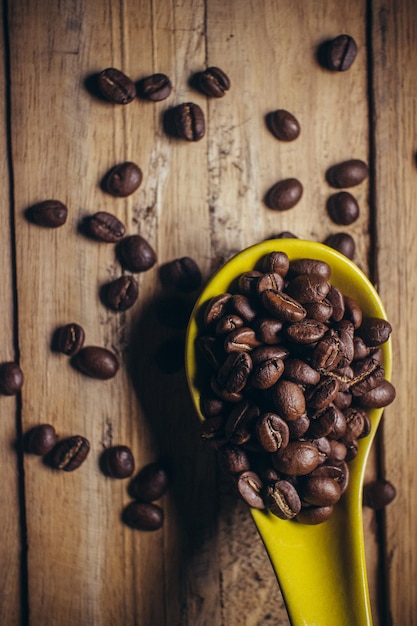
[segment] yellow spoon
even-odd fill
[[[361,440],[356,458],[349,463],[350,481],[347,491],[336,505],[332,517],[326,522],[316,525],[307,525],[292,521],[282,520],[268,512],[251,509],[251,513],[269,556],[281,589],[292,626],[368,626],[372,624],[372,619],[366,570],[362,514],[362,490],[365,467],[369,452],[384,409],[373,409],[368,412],[372,424],[370,434]],[[364,315],[386,318],[384,307],[375,289],[359,268],[345,257],[334,250],[322,244],[298,239],[279,239],[265,241],[243,250],[226,263],[209,281],[196,303],[188,325],[186,345],[186,371],[189,388],[198,416],[204,419],[200,409],[200,394],[197,384],[197,365],[195,340],[200,331],[199,323],[201,308],[209,299],[221,293],[227,292],[233,280],[243,272],[253,269],[261,258],[272,251],[285,251],[290,259],[311,258],[326,261],[332,268],[330,282],[347,295],[355,299],[362,308]],[[392,365],[391,343],[389,339],[382,347],[385,377],[390,380]]]

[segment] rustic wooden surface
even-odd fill
[[[1,361],[18,359],[26,377],[20,397],[1,397],[1,462],[0,623],[42,625],[241,626],[287,625],[288,620],[279,588],[248,511],[218,471],[215,455],[200,444],[195,416],[187,392],[183,370],[167,375],[156,366],[156,352],[166,339],[183,337],[183,329],[167,327],[160,320],[161,301],[178,295],[163,289],[157,272],[164,262],[187,254],[199,263],[205,278],[235,251],[285,230],[318,242],[339,229],[326,214],[326,168],[346,158],[362,158],[370,163],[372,176],[353,191],[362,207],[359,220],[348,229],[358,244],[355,261],[377,284],[393,326],[395,402],[387,408],[381,431],[368,465],[367,478],[386,476],[398,489],[398,497],[381,515],[364,510],[367,563],[375,624],[417,625],[417,600],[412,586],[417,574],[415,521],[417,506],[414,451],[417,445],[416,407],[416,267],[417,137],[416,92],[417,16],[413,0],[328,1],[278,0],[199,0],[122,2],[115,0],[4,0],[1,63],[3,75],[0,139],[3,210],[0,214],[1,260]],[[161,501],[166,516],[163,529],[154,533],[134,532],[120,522],[121,511],[128,502],[127,481],[110,480],[101,474],[98,460],[103,448],[116,443],[131,445],[138,468],[163,457],[173,470],[171,488]],[[115,213],[126,225],[128,234],[141,233],[157,250],[158,265],[140,276],[140,298],[134,308],[120,315],[108,311],[99,299],[100,286],[122,273],[112,245],[95,243],[79,231],[84,218],[100,209]],[[85,327],[87,343],[108,346],[119,354],[122,365],[115,379],[104,382],[85,378],[50,347],[55,328],[73,320]],[[21,434],[42,421],[53,423],[60,435],[82,434],[91,441],[91,452],[84,465],[72,474],[50,470],[39,458],[22,454]],[[138,100],[124,107],[101,102],[91,90],[91,75],[112,65],[137,80],[156,71],[170,75],[174,89],[168,100],[156,104]],[[198,102],[206,114],[207,135],[195,145],[178,140],[165,133],[164,112],[184,100]],[[359,46],[359,55],[350,71],[335,74],[322,69],[315,56],[320,43],[345,31],[354,36]],[[145,175],[140,189],[128,199],[113,199],[100,189],[100,179],[113,164],[126,160],[136,161]],[[266,208],[263,199],[268,188],[280,178],[297,176],[304,185],[304,196],[294,209],[280,215]],[[68,222],[57,230],[42,229],[25,220],[26,208],[45,198],[58,198],[69,206]],[[209,65],[222,66],[233,85],[223,100],[209,100],[192,87],[191,76]],[[278,107],[294,112],[303,130],[294,143],[281,144],[266,130],[265,115]],[[181,296],[185,312],[196,298]]]

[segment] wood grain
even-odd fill
[[[23,621],[33,626],[114,625],[248,626],[289,623],[277,582],[250,515],[218,468],[216,454],[202,445],[183,370],[167,373],[157,363],[167,340],[182,346],[186,324],[174,316],[179,309],[185,320],[198,294],[181,294],[163,285],[158,272],[165,262],[187,255],[198,261],[205,279],[237,250],[284,231],[318,241],[346,228],[333,224],[325,209],[331,190],[324,176],[329,165],[352,157],[371,162],[372,177],[353,190],[361,208],[359,220],[347,228],[357,243],[355,262],[376,281],[394,326],[395,383],[399,392],[395,404],[387,409],[380,440],[368,463],[367,481],[380,473],[402,487],[396,502],[383,515],[364,510],[367,564],[375,624],[413,624],[417,611],[408,582],[415,579],[413,518],[417,509],[412,453],[417,436],[411,420],[414,397],[414,321],[403,301],[414,302],[415,267],[413,203],[415,195],[415,78],[408,66],[416,51],[414,2],[317,1],[193,0],[167,1],[73,0],[16,0],[7,3],[6,59],[10,61],[10,120],[4,105],[0,147],[3,179],[11,184],[11,210],[0,213],[4,273],[1,289],[3,361],[19,355],[26,381],[20,399],[2,398],[3,414],[1,436],[5,443],[2,521],[6,540],[1,546],[0,623],[20,623],[20,550],[28,576],[28,595],[24,594]],[[126,482],[104,477],[98,463],[104,448],[116,443],[131,445],[137,468],[161,458],[173,472],[170,489],[160,502],[166,516],[163,529],[155,533],[134,532],[121,522],[122,509],[130,500]],[[138,277],[140,298],[131,310],[116,314],[106,309],[100,296],[103,285],[123,272],[114,246],[86,238],[82,226],[86,217],[99,210],[112,212],[125,223],[127,234],[142,234],[155,249],[159,263]],[[23,475],[12,447],[22,418],[23,432],[39,422],[53,423],[61,437],[80,433],[91,441],[91,451],[83,467],[71,474],[50,470],[40,459],[25,454]],[[87,344],[105,346],[117,353],[122,367],[115,378],[106,382],[85,378],[52,346],[55,330],[69,321],[83,325]],[[123,107],[100,100],[94,88],[94,74],[113,65],[136,81],[156,71],[169,75],[174,88],[168,100],[156,104],[139,99]],[[333,74],[320,66],[316,55],[321,42],[347,31],[358,41],[359,55],[350,71]],[[197,143],[183,142],[168,132],[172,107],[187,100],[201,105],[206,118],[206,136]],[[101,180],[111,166],[125,160],[135,161],[143,170],[143,183],[135,195],[117,200],[102,191]],[[302,201],[291,211],[280,213],[267,209],[264,200],[268,188],[280,179],[295,176],[304,186]],[[66,224],[55,231],[39,227],[26,220],[26,208],[48,197],[66,202],[70,213]],[[299,119],[302,131],[296,142],[285,144],[274,139],[264,122],[267,113],[280,107],[289,110]],[[221,66],[231,78],[231,90],[221,99],[208,99],[195,88],[194,75],[209,65]],[[24,482],[26,522],[19,517],[19,486]],[[7,166],[9,130],[12,171]],[[20,540],[27,531],[28,553]]]

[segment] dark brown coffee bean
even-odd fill
[[[284,286],[284,280],[282,276],[278,273],[268,272],[259,277],[256,283],[256,293],[260,294],[267,289],[272,289],[277,291],[281,291]]]
[[[324,243],[330,247],[336,250],[351,260],[353,259],[355,255],[356,245],[354,239],[349,233],[345,233],[336,233],[328,236]]]
[[[159,462],[152,462],[143,467],[139,472],[132,480],[129,486],[129,492],[132,498],[145,502],[152,502],[161,498],[168,489],[170,480],[166,467]]]
[[[131,449],[124,445],[117,445],[106,449],[102,454],[100,461],[101,468],[106,475],[113,478],[122,479],[131,476],[134,470],[134,458]]]
[[[25,436],[25,449],[28,453],[43,456],[49,453],[55,445],[57,441],[57,435],[53,426],[49,424],[42,424],[32,428]]]
[[[256,335],[260,340],[262,342],[269,345],[276,345],[281,339],[283,335],[282,330],[283,326],[283,322],[275,318],[271,317],[259,317],[253,321],[253,325]]]
[[[290,434],[288,425],[286,421],[276,414],[268,412],[263,414],[256,422],[256,435],[263,449],[271,453],[288,446]]]
[[[51,451],[50,464],[56,469],[60,469],[68,472],[73,471],[79,468],[86,458],[90,449],[90,443],[84,436],[75,435],[59,441]]]
[[[310,427],[308,432],[311,437],[315,438],[326,437],[332,433],[337,420],[339,417],[340,410],[331,403],[318,411],[317,411],[311,416]]]
[[[343,442],[334,440],[329,440],[330,447],[330,451],[327,457],[328,462],[338,464],[345,460],[347,452],[347,447]]]
[[[332,320],[336,322],[341,321],[344,315],[345,309],[345,305],[344,298],[342,292],[338,288],[331,284],[329,291],[327,295],[327,299],[330,303],[333,309],[332,314]]]
[[[331,219],[337,224],[342,225],[349,225],[353,223],[358,219],[360,211],[358,202],[354,196],[345,190],[329,196],[327,203],[327,210]]]
[[[15,362],[10,361],[0,364],[0,394],[11,396],[17,394],[22,388],[24,381],[23,373],[19,365]]]
[[[331,517],[333,513],[334,507],[333,505],[319,507],[313,506],[306,508],[306,507],[301,509],[300,513],[296,516],[296,520],[301,523],[306,524],[315,525],[320,524],[326,521]]]
[[[217,379],[217,375],[213,375],[210,379],[210,388],[213,393],[219,398],[229,403],[237,403],[242,401],[243,395],[241,392],[229,392],[223,387],[219,384]]]
[[[324,376],[318,384],[307,389],[305,395],[306,401],[309,406],[318,410],[324,409],[328,405],[333,402],[339,390],[339,383],[337,379],[329,376]]]
[[[238,286],[240,293],[241,293],[249,297],[251,296],[255,296],[257,292],[257,286],[259,279],[263,276],[262,272],[255,270],[251,270],[240,275],[238,279]]]
[[[233,474],[238,474],[250,470],[250,463],[248,455],[242,447],[231,444],[227,444],[220,449],[220,459],[225,470]]]
[[[394,401],[396,394],[395,387],[388,380],[383,380],[381,383],[369,391],[362,394],[358,399],[360,406],[364,408],[382,408],[387,406]]]
[[[320,379],[320,375],[318,371],[312,367],[304,360],[297,358],[287,358],[284,363],[284,373],[286,378],[300,385],[314,385],[318,383]]]
[[[127,104],[136,98],[136,88],[133,81],[121,71],[115,68],[107,68],[99,73],[97,82],[101,95],[107,100],[112,103],[119,104]]]
[[[90,235],[99,241],[111,243],[118,243],[123,237],[125,233],[125,228],[121,221],[115,216],[106,212],[102,211],[96,213],[89,218],[88,225]]]
[[[281,519],[288,520],[292,519],[301,511],[301,500],[295,487],[289,482],[285,480],[279,480],[267,486],[264,493],[264,501],[270,512]]]
[[[267,255],[263,260],[262,264],[264,272],[270,272],[278,274],[285,277],[289,269],[290,262],[287,254],[283,252],[279,251],[274,251]]]
[[[57,342],[59,351],[68,356],[74,356],[84,346],[85,334],[84,330],[78,323],[70,323],[59,329]]]
[[[233,393],[240,392],[245,386],[252,368],[252,361],[250,355],[246,352],[241,352],[239,351],[230,353],[220,368],[217,375],[219,384],[229,393]]]
[[[281,211],[286,211],[294,207],[301,199],[303,192],[303,187],[300,181],[294,178],[288,178],[290,179],[285,179],[278,182],[268,191],[265,201],[267,205],[270,209]]]
[[[126,237],[120,242],[118,250],[119,252],[121,262],[125,269],[135,273],[146,271],[152,267],[157,262],[156,253],[146,239],[139,235],[131,235]]]
[[[237,315],[233,314],[227,314],[220,318],[216,325],[215,330],[216,335],[225,335],[238,328],[241,328],[245,323],[243,319]]]
[[[247,442],[251,438],[254,426],[255,423],[259,416],[259,409],[256,405],[244,399],[234,406],[226,420],[225,425],[225,436],[233,442],[240,445]]]
[[[298,322],[305,318],[306,312],[302,305],[297,300],[286,294],[272,290],[265,290],[262,294],[262,302],[268,312],[282,321],[293,322]]]
[[[376,510],[381,510],[394,500],[397,492],[395,486],[389,481],[385,479],[380,479],[369,482],[363,487],[363,505]]]
[[[283,373],[284,369],[284,362],[280,359],[270,358],[254,366],[250,378],[250,385],[256,389],[268,389],[276,383]]]
[[[105,288],[105,301],[108,307],[109,307],[115,311],[125,311],[132,307],[138,298],[139,290],[138,284],[134,277],[129,275],[124,275],[107,284]]]
[[[345,295],[344,298],[345,306],[345,310],[344,317],[350,321],[351,321],[355,330],[361,326],[363,319],[363,314],[361,309],[357,302],[352,298]]]
[[[257,338],[254,329],[247,327],[243,327],[233,330],[225,337],[224,348],[227,353],[238,351],[243,352],[251,351],[253,349],[261,345],[261,341]]]
[[[390,336],[392,329],[391,324],[385,319],[374,317],[365,317],[358,331],[358,336],[362,338],[367,346],[373,347],[378,346],[386,342]]]
[[[289,338],[294,342],[298,344],[307,345],[315,343],[324,336],[328,329],[328,327],[324,324],[315,320],[305,319],[300,322],[289,324],[286,329],[286,332]]]
[[[329,279],[331,274],[331,270],[330,266],[326,262],[314,259],[302,258],[300,259],[290,260],[289,271],[289,276],[292,278],[302,275],[307,274],[317,275],[325,279]]]
[[[264,345],[254,349],[251,353],[251,355],[253,366],[256,366],[270,359],[286,359],[289,353],[288,349],[286,347],[278,345]]]
[[[162,73],[155,73],[143,79],[140,83],[139,90],[142,97],[155,102],[164,100],[171,94],[172,88],[171,82],[168,76]]]
[[[354,396],[360,396],[378,386],[384,379],[384,369],[378,361],[374,360],[372,356],[369,356],[364,359],[356,361],[352,364],[353,373],[354,375],[349,387],[349,389]]]
[[[173,286],[181,291],[188,292],[192,292],[201,286],[202,276],[200,269],[197,264],[192,258],[186,256],[175,259],[167,263],[160,268],[161,279],[165,286]]]
[[[134,501],[126,505],[122,516],[124,523],[132,528],[145,531],[155,531],[161,528],[164,522],[164,513],[161,507],[153,503]]]
[[[301,492],[301,496],[306,503],[317,506],[326,506],[333,505],[341,498],[341,489],[337,481],[332,478],[316,475],[312,475],[305,479]]]
[[[342,34],[327,43],[326,50],[326,64],[328,69],[336,71],[345,71],[350,68],[356,58],[358,50],[357,44],[353,37],[347,34]]]
[[[200,407],[204,416],[208,418],[221,415],[225,410],[225,403],[213,394],[209,393],[202,393],[200,400]]]
[[[280,379],[273,388],[273,402],[278,414],[288,421],[295,420],[305,413],[306,409],[306,400],[302,388],[291,381]]]
[[[297,440],[301,438],[306,434],[309,429],[310,425],[310,420],[306,413],[297,418],[296,420],[288,421],[288,425],[290,434],[290,440]]]
[[[136,191],[139,187],[143,178],[141,169],[134,163],[128,161],[116,165],[107,173],[105,180],[105,189],[110,194],[117,197],[127,197]]]
[[[267,119],[267,125],[274,136],[281,141],[289,142],[297,139],[300,133],[300,124],[293,114],[283,109],[279,109],[268,114]]]
[[[209,417],[203,421],[200,425],[200,435],[202,440],[210,445],[215,448],[219,448],[219,449],[227,443],[227,438],[224,432],[224,418],[222,415],[218,415],[214,417]]]
[[[356,186],[365,180],[368,176],[369,172],[367,164],[363,161],[358,159],[350,159],[350,160],[339,163],[329,168],[326,175],[328,183],[333,187],[338,188],[343,188]]]
[[[214,297],[209,300],[204,306],[204,322],[207,327],[218,322],[221,317],[230,311],[230,306],[232,295],[228,293],[224,293]]]
[[[237,483],[237,487],[240,494],[243,499],[250,507],[258,509],[264,509],[265,505],[261,494],[263,489],[263,483],[259,476],[254,471],[245,471],[238,476]]]
[[[287,290],[287,294],[296,299],[299,303],[304,304],[308,302],[320,302],[326,297],[330,289],[330,284],[326,279],[318,275],[308,273],[297,276],[288,284]]]
[[[258,310],[255,304],[247,297],[241,294],[236,294],[232,296],[231,305],[238,315],[239,315],[247,322],[252,322],[258,314]]]
[[[49,199],[51,200],[44,200],[29,208],[29,217],[34,223],[40,226],[52,228],[56,228],[60,227],[66,223],[68,212],[67,208],[60,200]]]
[[[320,454],[317,447],[312,443],[305,441],[290,441],[288,445],[283,449],[278,450],[273,456],[273,462],[274,466],[278,471],[289,475],[300,476],[308,474],[314,470],[324,459],[324,455]]]
[[[201,140],[205,134],[205,123],[204,114],[199,105],[191,102],[187,102],[179,105],[174,110],[174,123],[179,137],[192,142]]]
[[[217,67],[212,66],[208,68],[198,76],[198,83],[200,88],[207,96],[219,98],[224,96],[226,92],[230,89],[230,80],[224,71]]]
[[[80,371],[90,377],[105,380],[109,379],[115,376],[119,368],[119,362],[115,354],[109,350],[105,348],[97,346],[88,346],[82,348],[75,356],[75,363]]]
[[[328,322],[332,315],[333,309],[330,303],[327,299],[322,300],[324,301],[305,303],[304,308],[306,309],[307,317],[323,323]]]

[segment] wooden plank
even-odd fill
[[[416,153],[416,111],[414,94],[417,86],[417,78],[409,63],[417,54],[417,18],[414,1],[400,2],[372,2],[372,15],[375,148],[375,208],[378,244],[377,253],[378,284],[394,329],[393,336],[394,363],[393,380],[397,390],[396,401],[386,409],[383,430],[382,474],[396,486],[398,491],[397,499],[385,512],[385,549],[387,588],[385,593],[387,622],[395,624],[416,624],[417,600],[409,581],[416,578],[416,563],[413,557],[417,548],[414,521],[417,499],[414,472],[414,451],[417,440],[417,428],[412,418],[417,399],[414,382],[416,375],[415,351],[416,321],[408,306],[416,297],[416,282],[415,271],[417,260],[415,242],[417,226],[414,216],[414,206],[417,196]]]

